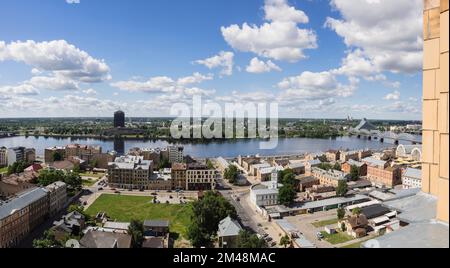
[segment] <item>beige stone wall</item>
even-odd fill
[[[449,223],[449,122],[449,26],[448,0],[424,0],[424,52],[423,75],[423,187],[423,191],[429,193],[438,197],[438,219]]]

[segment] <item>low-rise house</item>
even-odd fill
[[[82,238],[80,241],[80,248],[99,248],[104,249],[119,248],[131,248],[132,237],[130,235],[122,233],[111,232],[95,230],[89,230]]]
[[[359,214],[361,215],[354,215],[347,218],[345,222],[347,233],[355,238],[359,238],[364,237],[367,235],[367,231],[369,224],[368,220],[364,214]]]
[[[230,217],[228,217],[224,219],[219,223],[218,229],[219,247],[224,248],[236,248],[237,244],[236,244],[239,234],[242,229],[242,228],[238,222]]]
[[[402,183],[401,178],[401,168],[394,166],[390,167],[388,162],[370,157],[362,160],[367,164],[367,178],[370,182],[378,187],[387,187],[392,188]]]
[[[405,172],[403,173],[402,178],[403,189],[422,188],[422,171],[419,169],[407,168]]]
[[[310,160],[307,160],[305,163],[305,175],[310,176],[312,175],[312,169],[321,165],[323,163],[318,159],[314,159]]]
[[[351,170],[353,166],[356,166],[358,169],[359,175],[362,176],[366,176],[367,174],[367,164],[363,162],[356,161],[352,159],[349,160],[341,165],[341,168],[343,172],[348,174],[351,173]]]
[[[104,223],[103,228],[104,229],[115,231],[124,232],[128,232],[128,231],[130,224],[131,223],[125,222],[116,222],[108,221]]]
[[[144,225],[145,236],[160,237],[166,236],[166,235],[170,233],[170,222],[166,220],[145,220],[143,225]]]
[[[387,214],[392,212],[391,210],[385,207],[380,204],[375,204],[370,206],[364,207],[361,210],[361,214],[363,214],[366,218],[367,219],[373,219],[379,217],[384,216]]]
[[[282,185],[278,184],[278,175],[275,171],[272,175],[272,180],[267,182],[263,182],[260,184],[255,185],[251,187],[250,196],[250,201],[257,207],[273,206],[278,204],[278,199],[279,187],[282,187]]]
[[[301,192],[305,192],[306,190],[307,189],[312,187],[316,185],[320,185],[320,181],[318,178],[311,176],[304,176],[306,177],[297,178],[298,182],[297,184],[298,186],[298,191]]]
[[[340,161],[342,162],[346,162],[351,159],[357,161],[359,161],[360,157],[360,151],[342,151],[340,155]]]
[[[298,161],[289,161],[289,165],[288,163],[287,168],[292,170],[295,175],[300,175],[305,174],[306,170],[306,167],[304,162]]]
[[[271,168],[272,166],[268,163],[261,163],[257,162],[259,163],[253,164],[250,167],[249,174],[253,176],[257,176],[259,171],[262,169]]]
[[[326,155],[325,153],[328,162],[335,162],[340,160],[340,155],[341,155],[340,151],[336,150],[331,150],[327,152],[326,151]]]
[[[5,199],[20,193],[36,187],[36,183],[38,175],[38,173],[34,172],[27,171],[19,174],[14,174],[7,176],[2,177],[0,180],[0,197]]]
[[[85,227],[85,219],[84,215],[76,211],[74,211],[66,215],[64,215],[60,221],[54,221],[52,229],[57,239],[62,239],[69,235],[77,236],[81,234],[82,231]]]
[[[312,168],[312,175],[320,180],[320,184],[325,185],[329,185],[334,187],[338,186],[340,181],[344,181],[347,182],[347,178],[344,172],[339,171],[332,169],[334,170],[325,170],[318,168],[313,167],[315,168]]]

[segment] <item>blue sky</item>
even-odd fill
[[[131,116],[168,116],[170,106],[175,102],[190,103],[193,94],[199,94],[207,101],[222,103],[233,101],[278,102],[281,117],[344,118],[348,116],[387,119],[421,119],[421,1],[400,0],[396,2],[379,0],[308,0],[190,0],[140,0],[126,1],[82,0],[69,4],[70,0],[5,0],[0,3],[0,99],[0,117],[71,116],[110,116],[115,109],[123,109]]]

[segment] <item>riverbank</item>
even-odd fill
[[[184,146],[184,151],[186,155],[190,155],[195,158],[213,158],[218,157],[233,158],[239,155],[259,155],[263,156],[276,155],[299,155],[307,153],[313,153],[331,150],[353,150],[366,149],[379,150],[396,146],[392,143],[363,139],[355,137],[340,137],[332,139],[286,138],[279,138],[275,147],[269,150],[260,149],[263,141],[250,139],[220,141],[216,140],[205,143],[199,143],[176,141],[171,142],[159,139],[146,141],[138,139],[126,140],[109,140],[90,138],[85,137],[81,138],[66,138],[22,136],[0,139],[0,146],[11,147],[23,146],[29,148],[36,148],[36,155],[44,155],[45,148],[54,147],[60,147],[75,143],[102,147],[103,152],[116,151],[122,154],[127,152],[131,149],[136,147],[141,148],[162,148],[172,145],[180,145]]]

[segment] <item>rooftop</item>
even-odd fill
[[[433,221],[419,223],[413,224],[375,239],[365,242],[361,247],[368,248],[375,248],[373,247],[382,248],[449,248],[449,228],[447,224]]]
[[[26,207],[30,204],[37,201],[38,200],[45,197],[48,193],[48,191],[42,188],[34,188],[29,191],[23,193],[17,197],[8,202],[2,203],[0,206],[0,219],[1,219],[5,218],[22,209]]]
[[[403,176],[405,177],[412,178],[420,180],[422,179],[422,170],[419,169],[407,168]]]
[[[144,223],[144,227],[163,227],[168,228],[170,224],[170,222],[166,220],[145,220]]]
[[[121,233],[106,232],[91,230],[89,230],[83,237],[80,241],[81,248],[130,248],[132,239],[130,235]]]
[[[237,236],[242,229],[238,222],[235,220],[231,219],[231,217],[227,217],[220,222],[218,228],[218,236],[221,237]]]

